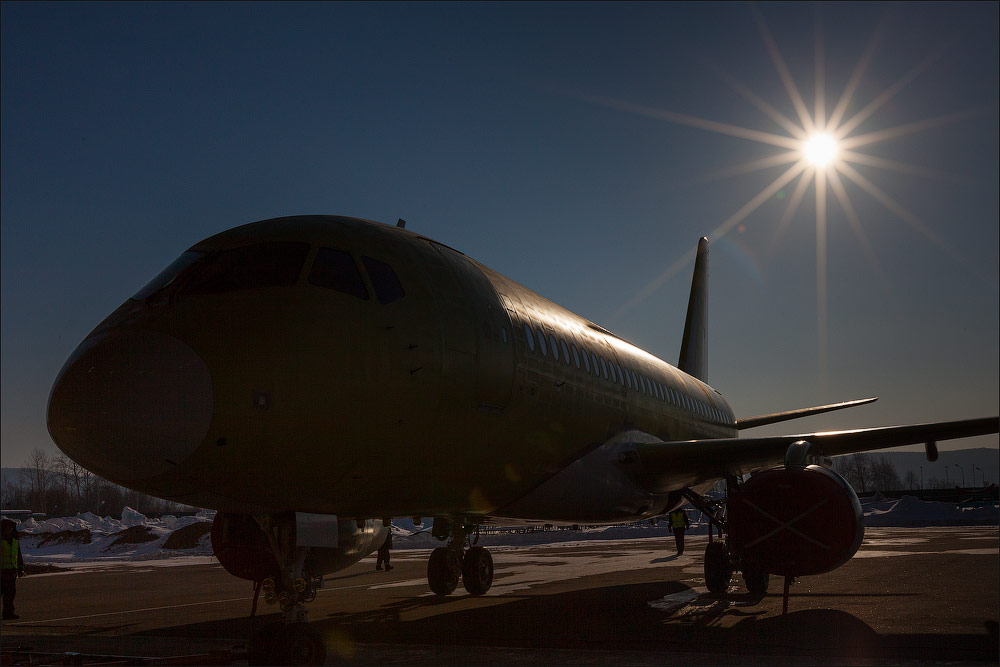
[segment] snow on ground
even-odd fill
[[[1000,521],[1000,509],[995,505],[983,505],[964,507],[951,503],[924,501],[912,496],[904,496],[900,499],[888,499],[878,495],[861,504],[865,514],[865,526],[894,527],[910,527],[936,525],[998,525]]]
[[[170,514],[156,519],[147,517],[129,507],[124,507],[120,518],[100,517],[91,513],[82,513],[72,517],[52,518],[41,521],[31,518],[21,522],[17,528],[23,553],[27,562],[55,564],[75,562],[128,561],[172,558],[179,556],[212,556],[209,532],[215,511],[204,511],[192,516],[177,517]]]
[[[29,562],[61,565],[89,563],[98,566],[102,563],[129,561],[160,561],[182,557],[210,558],[212,554],[209,532],[215,512],[206,510],[192,516],[149,518],[126,506],[119,518],[83,513],[73,517],[53,518],[40,521],[30,518],[20,523],[18,529],[25,558]],[[909,495],[896,500],[876,495],[862,500],[866,526],[901,527],[943,525],[1000,525],[1000,509],[995,505],[964,507],[949,503],[923,501]],[[666,523],[661,521],[656,525],[646,522],[600,527],[582,527],[578,530],[529,528],[485,530],[477,543],[485,546],[530,545],[597,540],[617,540],[667,536]],[[404,519],[400,525],[392,525],[394,549],[430,549],[442,544],[430,535],[430,520],[421,528]],[[688,534],[706,534],[709,526],[698,510],[688,509],[691,525]]]

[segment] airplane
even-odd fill
[[[320,638],[306,623],[305,603],[314,597],[323,575],[349,566],[379,548],[394,518],[428,519],[441,546],[431,551],[427,583],[436,595],[452,594],[460,581],[472,596],[491,588],[494,568],[489,550],[477,544],[480,525],[519,523],[599,524],[652,519],[688,502],[707,513],[714,525],[704,557],[708,590],[725,594],[737,569],[752,592],[765,593],[772,573],[791,577],[831,570],[853,557],[864,535],[860,504],[850,485],[826,466],[834,455],[920,443],[936,458],[936,441],[998,432],[998,418],[779,436],[739,437],[750,428],[868,403],[875,397],[740,419],[707,380],[706,324],[708,239],[699,241],[678,365],[672,365],[440,242],[395,225],[347,217],[311,215],[264,220],[223,231],[192,246],[96,327],[67,359],[50,392],[47,421],[50,437],[74,462],[115,483],[171,501],[218,510],[211,533],[215,554],[229,573],[248,579],[284,612],[279,625],[262,630],[250,645],[256,662],[314,663],[326,654]],[[728,497],[715,502],[705,493],[725,479]]]

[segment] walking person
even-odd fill
[[[392,547],[392,539],[391,524],[385,540],[378,550],[376,570],[383,570],[383,564],[386,571],[393,569],[393,567],[390,563],[390,550]]]
[[[19,618],[14,609],[14,600],[16,592],[16,579],[24,575],[24,563],[18,540],[14,521],[6,518],[2,520],[2,570],[0,570],[0,595],[2,595],[2,620],[13,620]]]
[[[677,508],[669,513],[668,530],[674,534],[677,551],[677,555],[683,554],[684,550],[684,536],[685,530],[689,527],[690,523],[684,508]]]

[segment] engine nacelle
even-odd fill
[[[218,512],[213,522],[211,538],[214,553],[223,567],[232,575],[255,582],[280,575],[280,568],[266,534],[254,518],[249,515]],[[381,521],[367,520],[360,527],[355,519],[336,520],[336,547],[311,547],[304,564],[304,571],[311,576],[318,576],[346,568],[376,550],[384,540],[388,529],[382,526]],[[279,547],[289,553],[297,545],[296,532],[296,517],[294,512],[270,517]]]
[[[857,496],[848,482],[830,469],[814,465],[805,467],[787,466],[767,470],[754,475],[729,497],[727,516],[728,529],[733,550],[741,559],[745,569],[791,577],[823,573],[843,565],[857,552],[864,535],[863,513]]]

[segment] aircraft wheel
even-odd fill
[[[745,568],[743,571],[743,576],[748,592],[755,595],[766,595],[769,584],[769,573],[760,571],[750,568]]]
[[[459,576],[461,570],[454,558],[447,547],[438,547],[432,551],[428,563],[427,575],[430,588],[436,595],[445,596],[449,595],[457,588]]]
[[[321,636],[316,630],[306,623],[298,622],[284,628],[283,633],[282,651],[284,660],[281,664],[296,665],[322,665],[326,657],[326,649]]]
[[[486,548],[477,546],[470,549],[465,555],[463,560],[462,573],[463,584],[466,590],[472,595],[482,595],[488,591],[493,583],[494,567],[491,555]]]
[[[727,592],[733,572],[725,544],[720,541],[714,541],[707,545],[704,556],[704,569],[706,585],[710,592],[716,594],[722,594]]]

